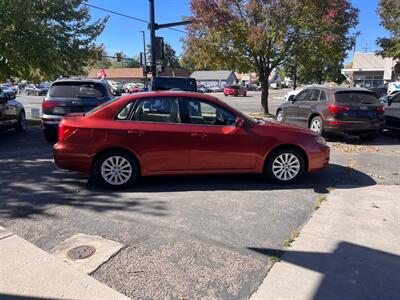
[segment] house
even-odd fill
[[[238,78],[236,76],[234,71],[224,70],[217,70],[215,71],[196,71],[191,74],[191,77],[196,79],[198,85],[214,86],[216,85],[220,86],[224,86],[228,84],[233,84],[237,83]]]
[[[353,58],[353,62],[351,68],[346,68],[341,70],[341,73],[346,77],[349,82],[351,86],[363,87],[368,88],[376,87],[384,83],[396,80],[394,72],[394,68],[396,61],[390,58],[383,58],[379,56],[374,53],[360,53],[356,52]]]
[[[110,68],[112,69],[91,69],[87,77],[92,78],[101,78],[103,70],[106,76],[106,79],[113,80],[126,83],[131,82],[143,83],[144,79],[143,68]],[[169,68],[165,68],[164,71],[159,73],[158,76],[183,77],[189,77],[189,73],[185,69]],[[147,77],[149,79],[151,78],[151,74],[148,74]]]

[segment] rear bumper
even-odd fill
[[[55,163],[59,168],[72,171],[76,171],[81,172],[87,174],[91,174],[91,168],[93,156],[86,154],[82,151],[77,152],[75,146],[73,150],[67,145],[61,142],[57,142],[53,147],[53,155]]]
[[[42,124],[45,128],[50,129],[57,129],[58,127],[58,125],[61,121],[63,117],[64,116],[42,114]]]
[[[324,123],[324,131],[328,133],[343,133],[357,134],[374,133],[378,133],[383,129],[385,125],[385,121],[381,120],[377,120],[375,121],[366,122],[358,121],[328,121]]]

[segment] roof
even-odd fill
[[[384,58],[373,53],[360,53],[356,52],[354,55],[352,69],[360,69],[366,71],[374,71],[372,70],[380,71],[384,71],[384,79],[389,81],[392,77],[392,72],[395,62],[392,58]]]
[[[321,89],[330,90],[334,92],[351,91],[366,91],[370,92],[370,90],[365,88],[351,87],[330,86],[324,85],[309,85],[311,86],[307,86],[305,89],[319,88]]]
[[[139,79],[143,78],[143,68],[111,68],[109,69],[104,69],[106,76],[107,79],[122,78],[132,78]],[[189,77],[189,73],[185,69],[171,68],[165,68],[164,72],[161,72],[157,75],[162,76],[185,77]],[[91,69],[88,75],[89,78],[99,78],[98,73],[100,73],[103,69]],[[148,74],[148,77],[151,77],[151,74]]]
[[[234,71],[224,70],[218,70],[214,71],[196,71],[191,74],[191,77],[195,78],[197,80],[226,80],[233,72]]]

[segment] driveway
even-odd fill
[[[122,243],[126,247],[95,271],[92,276],[131,298],[171,299],[245,299],[255,291],[266,275],[270,266],[269,257],[250,249],[267,248],[280,249],[290,235],[307,221],[319,196],[328,193],[330,189],[350,189],[378,184],[400,184],[399,167],[400,146],[398,136],[391,135],[381,137],[373,144],[358,145],[358,140],[347,139],[331,142],[332,158],[330,166],[324,171],[310,175],[295,185],[285,186],[270,184],[260,177],[252,175],[215,176],[156,177],[143,179],[136,188],[120,192],[104,190],[96,186],[80,174],[59,170],[53,164],[50,145],[44,141],[40,128],[32,128],[25,134],[16,134],[12,131],[0,133],[0,225],[21,236],[44,250],[49,251],[65,239],[77,233],[102,236]],[[357,195],[348,201],[357,201]]]

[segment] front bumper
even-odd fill
[[[308,152],[308,172],[313,172],[324,169],[325,168],[329,165],[330,157],[330,150],[329,146],[320,144],[317,144],[312,150]]]

